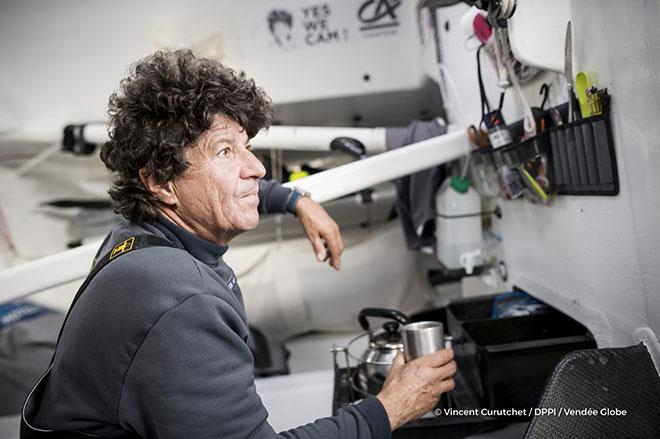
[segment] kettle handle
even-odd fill
[[[361,326],[364,330],[369,330],[369,323],[366,317],[378,317],[391,319],[396,321],[403,325],[407,324],[409,321],[409,317],[405,314],[397,310],[382,308],[364,308],[359,312],[358,319]]]

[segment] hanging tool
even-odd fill
[[[545,131],[546,127],[546,116],[545,105],[548,99],[549,91],[549,84],[543,83],[540,88],[539,93],[543,98],[539,108],[540,110],[540,126],[539,131],[541,132]]]
[[[568,122],[572,122],[572,90],[573,86],[572,81],[572,53],[571,38],[572,40],[571,31],[571,23],[569,20],[567,27],[565,37],[565,56],[564,75],[567,82],[568,98]]]
[[[545,109],[545,104],[547,103],[549,94],[549,88],[550,88],[549,84],[545,83],[543,83],[540,89],[539,94],[543,96],[543,99],[540,108],[543,112]]]
[[[510,144],[513,140],[511,132],[509,128],[506,124],[500,110],[496,109],[486,114],[482,120],[480,126],[483,125],[487,128],[487,133],[490,144],[493,148],[498,148]]]
[[[559,126],[563,123],[561,115],[558,110],[554,107],[550,107],[546,110],[544,105],[548,102],[550,85],[551,84],[543,83],[538,93],[544,97],[540,106],[542,117],[542,121],[545,121],[545,123],[541,130],[542,131],[550,126]],[[548,116],[551,120],[545,120]],[[548,122],[552,122],[552,124],[548,126]]]
[[[564,75],[567,81],[568,101],[568,122],[572,122],[581,118],[574,94],[573,90],[574,88],[572,62],[572,38],[571,21],[569,20],[567,24],[565,43],[565,64]]]
[[[591,112],[589,99],[587,95],[587,91],[592,87],[592,82],[590,76],[585,72],[578,72],[576,76],[575,85],[575,90],[579,104],[580,111],[582,116],[586,118],[592,116]]]
[[[550,107],[546,109],[546,104],[549,99],[549,92],[551,85],[547,83],[543,83],[540,88],[539,93],[543,98],[540,107],[540,130],[541,132],[550,127],[556,127],[562,125],[563,121],[561,115],[558,110],[554,107]]]
[[[514,89],[522,107],[523,107],[524,117],[524,123],[523,123],[525,138],[529,138],[537,133],[537,128],[531,107],[522,91],[513,67],[513,58],[508,58],[504,60],[510,78]]]
[[[506,43],[504,29],[496,24],[494,34],[494,50],[496,57],[496,61],[498,77],[498,86],[503,89],[512,86],[507,75],[506,60],[508,56],[508,46]]]
[[[494,40],[496,44],[496,54],[500,54],[497,58],[498,69],[500,77],[498,85],[504,89],[512,86],[524,111],[524,125],[525,139],[536,134],[537,129],[531,108],[522,92],[520,85],[513,66],[515,61],[509,47],[508,30],[505,20],[498,20],[495,25]]]
[[[590,114],[595,116],[601,114],[609,109],[609,96],[607,88],[602,89],[598,89],[594,86],[591,86],[586,92],[587,97],[589,105]]]

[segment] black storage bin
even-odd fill
[[[492,319],[495,300],[501,294],[494,294],[492,295],[480,296],[472,298],[461,299],[453,301],[446,307],[446,318],[449,331],[456,341],[463,339],[463,323],[477,320]],[[548,305],[545,312],[552,313],[561,313]],[[520,289],[514,288],[515,292],[523,292]]]
[[[519,317],[465,322],[464,327],[467,343],[474,345],[483,394],[483,405],[489,408],[531,408],[538,403],[546,381],[556,363],[565,355],[571,351],[596,347],[592,337],[582,325],[561,313],[548,313]]]
[[[476,347],[465,334],[463,324],[470,321],[491,319],[493,305],[496,295],[466,299],[451,302],[447,307],[446,315],[447,323],[447,332],[453,336],[455,357],[461,376],[465,380],[465,385],[473,396],[474,406],[478,408],[483,407],[484,396],[477,356]]]
[[[453,301],[447,306],[447,319],[452,335],[457,336],[453,331],[461,331],[461,323],[474,320],[487,319],[491,318],[494,301],[497,295],[490,295],[488,296],[478,297]]]
[[[447,312],[445,307],[437,307],[439,308],[434,308],[417,312],[410,315],[409,317],[411,322],[434,321],[443,323],[444,330],[447,332]]]
[[[448,330],[454,338],[454,348],[459,369],[479,406],[487,408],[528,408],[537,404],[545,383],[554,366],[563,355],[575,350],[596,347],[593,339],[587,330],[579,323],[550,306],[545,312],[524,316],[493,319],[492,312],[495,299],[498,295],[491,295],[452,302],[448,305],[446,314]]]
[[[493,174],[497,174],[497,179],[500,186],[500,196],[506,199],[517,198],[523,196],[531,201],[549,204],[552,200],[553,195],[597,195],[614,196],[619,193],[619,183],[616,157],[609,112],[605,110],[603,114],[553,127],[533,137],[515,142],[498,149],[481,150],[472,154],[471,174],[480,193],[490,196],[494,193]]]
[[[523,194],[528,200],[545,204],[550,203],[550,195],[554,191],[550,151],[550,140],[547,131],[535,136],[504,147],[497,151],[503,163],[509,167],[511,171],[517,173],[521,183],[525,188]]]
[[[619,189],[618,174],[609,113],[600,115],[581,120],[550,129],[549,133],[553,163],[553,171],[555,187],[559,194],[576,195],[618,195]]]
[[[459,343],[465,339],[463,323],[479,320],[488,320],[492,319],[495,300],[500,294],[493,294],[495,295],[480,296],[472,298],[462,299],[453,301],[446,307],[446,316],[448,331],[453,336],[456,343]],[[546,312],[555,313],[559,313],[554,308],[548,307]]]

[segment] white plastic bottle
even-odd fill
[[[469,177],[462,178],[456,176],[445,179],[435,196],[436,225],[436,255],[439,261],[448,269],[466,269],[466,274],[471,274],[474,267],[482,264],[481,257],[482,236],[481,225],[481,201],[477,192],[472,188]]]

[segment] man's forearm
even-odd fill
[[[290,189],[285,187],[273,180],[262,180],[259,181],[259,205],[258,209],[260,214],[284,213],[295,213],[295,207],[298,194]]]

